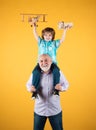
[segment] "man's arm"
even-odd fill
[[[29,79],[26,84],[27,90],[30,92],[35,92],[36,90],[34,86],[32,85],[32,81],[33,75],[32,73]]]
[[[68,89],[69,85],[69,84],[63,73],[60,71],[60,83],[56,85],[55,89],[59,90],[60,91],[66,91]]]

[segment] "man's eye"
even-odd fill
[[[47,62],[47,59],[45,59],[45,62]]]

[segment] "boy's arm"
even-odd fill
[[[31,25],[32,28],[33,26],[33,34],[36,40],[38,41],[38,38],[39,36],[37,32],[37,27],[36,22],[38,21],[39,17],[35,17],[37,18],[29,18],[29,20],[28,20],[30,25]]]
[[[35,23],[33,25],[33,34],[36,40],[38,41],[38,38],[39,36],[37,32],[37,27]]]
[[[60,45],[65,39],[67,28],[65,29],[63,29],[63,33],[61,38],[60,41]]]
[[[65,39],[67,30],[71,28],[73,25],[72,23],[65,23],[64,25],[62,37],[61,36],[60,43],[62,43]]]

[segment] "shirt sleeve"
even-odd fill
[[[38,38],[38,45],[40,45],[41,41],[42,40],[40,36]]]
[[[57,49],[60,45],[60,39],[56,40],[55,39],[55,43]]]
[[[69,84],[64,74],[60,71],[60,83],[62,87],[62,90],[60,91],[64,91],[68,89],[69,85]]]
[[[30,91],[30,89],[32,85],[32,82],[33,74],[31,74],[26,84],[27,91],[31,92]]]

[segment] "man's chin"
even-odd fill
[[[46,68],[42,68],[43,73],[44,72],[47,72],[51,69],[48,67]]]

